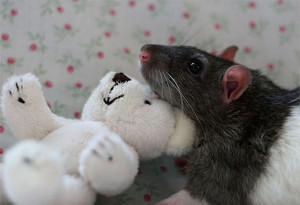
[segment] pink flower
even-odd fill
[[[45,83],[45,85],[48,89],[49,88],[53,87],[53,83],[51,81],[47,80]]]
[[[284,25],[280,25],[282,26],[279,26],[279,31],[280,33],[284,33],[286,31],[286,27]]]
[[[149,30],[145,30],[144,33],[145,38],[146,37],[150,37],[151,36],[151,32]]]
[[[67,22],[64,26],[65,29],[67,30],[71,30],[72,28],[72,26],[68,23]]]
[[[213,51],[212,49],[210,53],[213,55],[216,55],[217,53],[217,52],[214,48]]]
[[[129,0],[129,5],[130,7],[134,7],[136,4],[136,2],[132,0],[130,2]]]
[[[63,7],[59,6],[58,5],[57,10],[59,13],[63,13],[64,10]]]
[[[37,45],[35,44],[31,44],[29,47],[30,50],[32,51],[36,51],[37,49]]]
[[[149,4],[148,6],[148,10],[151,11],[153,11],[155,9],[155,5],[153,4]]]
[[[126,46],[123,50],[123,51],[125,54],[129,54],[130,52],[130,51]]]
[[[274,64],[270,63],[267,64],[267,69],[269,70],[273,70],[274,68]]]
[[[71,65],[70,64],[67,68],[67,70],[69,73],[73,73],[74,71],[74,67]]]
[[[221,25],[219,23],[215,23],[214,26],[214,27],[216,30],[220,30],[221,29]]]
[[[0,126],[0,133],[3,133],[5,129],[4,128],[1,124]]]
[[[107,31],[104,33],[105,37],[110,38],[111,37],[111,33]]]
[[[182,17],[187,19],[188,17],[189,19],[189,13],[187,12],[183,12],[182,15]]]
[[[0,154],[3,154],[4,152],[3,148],[0,148]],[[1,133],[1,129],[0,131]]]
[[[3,41],[7,41],[9,39],[9,35],[5,33],[3,33],[1,37]]]
[[[11,15],[14,16],[15,16],[19,13],[18,12],[16,9],[12,9],[11,11]]]
[[[80,82],[76,82],[75,86],[79,89],[82,87],[82,83]]]
[[[249,27],[253,29],[256,28],[256,23],[254,21],[250,21],[252,22],[249,22]]]
[[[104,53],[101,51],[100,50],[97,54],[98,58],[100,59],[104,58]]]
[[[250,53],[251,52],[251,48],[249,46],[245,46],[243,49],[244,52],[246,53]]]
[[[170,36],[168,39],[168,41],[170,44],[174,44],[176,42],[176,38],[174,36]]]
[[[111,9],[109,13],[113,16],[116,16],[116,11],[112,9],[112,11]]]
[[[80,112],[76,112],[75,111],[74,116],[76,119],[80,119],[81,117],[81,113]]]
[[[151,196],[149,194],[145,194],[144,196],[144,200],[148,202],[149,201],[151,201]]]
[[[15,59],[11,57],[10,57],[8,58],[7,59],[7,64],[11,65],[15,63]]]
[[[256,8],[256,4],[255,1],[249,1],[248,6],[253,9]]]
[[[280,6],[281,5],[285,2],[282,0],[277,0],[277,2]]]

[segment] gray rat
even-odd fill
[[[144,45],[141,49],[140,62],[142,75],[152,88],[159,96],[173,105],[180,108],[196,123],[197,135],[189,159],[187,171],[187,183],[185,189],[165,200],[159,204],[300,204],[300,87],[290,90],[281,88],[259,72],[233,62],[237,47],[232,46],[223,51],[218,57],[193,47],[182,46]]]

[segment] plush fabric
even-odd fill
[[[92,90],[98,83],[100,78],[109,70],[120,71],[127,73],[136,78],[143,80],[137,68],[137,57],[141,46],[146,43],[181,44],[193,45],[213,53],[219,52],[229,45],[235,44],[240,48],[236,57],[236,61],[255,69],[259,69],[280,85],[287,87],[294,87],[300,83],[299,71],[300,65],[300,0],[268,0],[264,1],[252,0],[200,0],[74,0],[70,1],[56,0],[46,0],[42,1],[34,0],[0,0],[0,85],[8,77],[13,74],[22,74],[33,71],[42,81],[48,103],[54,112],[67,117],[80,118],[83,104]],[[137,178],[135,184],[123,195],[111,199],[99,198],[99,203],[112,204],[147,204],[162,199],[179,190],[184,186],[184,177],[175,166],[172,158],[161,158],[141,164],[141,174]],[[15,142],[0,113],[0,153],[4,152]]]

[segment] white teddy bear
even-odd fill
[[[131,185],[137,173],[138,165],[138,158],[145,159],[151,159],[159,156],[164,153],[178,155],[185,153],[191,149],[195,130],[192,122],[178,110],[174,110],[170,105],[160,99],[151,91],[149,87],[121,73],[109,72],[100,82],[98,86],[93,92],[84,107],[81,120],[71,120],[53,114],[47,105],[43,94],[41,85],[36,77],[31,74],[11,77],[3,87],[1,107],[4,117],[13,133],[18,139],[27,141],[21,142],[6,153],[4,161],[4,165],[0,167],[3,179],[3,186],[8,197],[11,201],[18,204],[94,204],[96,193],[111,196],[121,193]],[[2,193],[3,202],[6,196]]]

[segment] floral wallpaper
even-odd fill
[[[260,70],[281,86],[291,88],[300,85],[300,1],[296,0],[138,0],[32,0],[0,0],[0,85],[11,75],[31,72],[38,76],[43,84],[46,97],[53,112],[66,117],[80,118],[82,107],[93,88],[97,85],[100,78],[109,70],[122,71],[142,81],[142,78],[137,68],[137,58],[141,45],[148,43],[154,43],[176,45],[182,44],[195,46],[217,55],[227,46],[235,44],[240,48],[235,61],[252,68]],[[180,189],[184,186],[184,177],[175,166],[173,158],[162,158],[141,164],[140,174],[133,186],[126,192],[118,197],[107,199],[100,197],[98,203],[113,204],[150,204],[164,198]],[[0,160],[7,148],[14,143],[14,139],[0,114]]]

